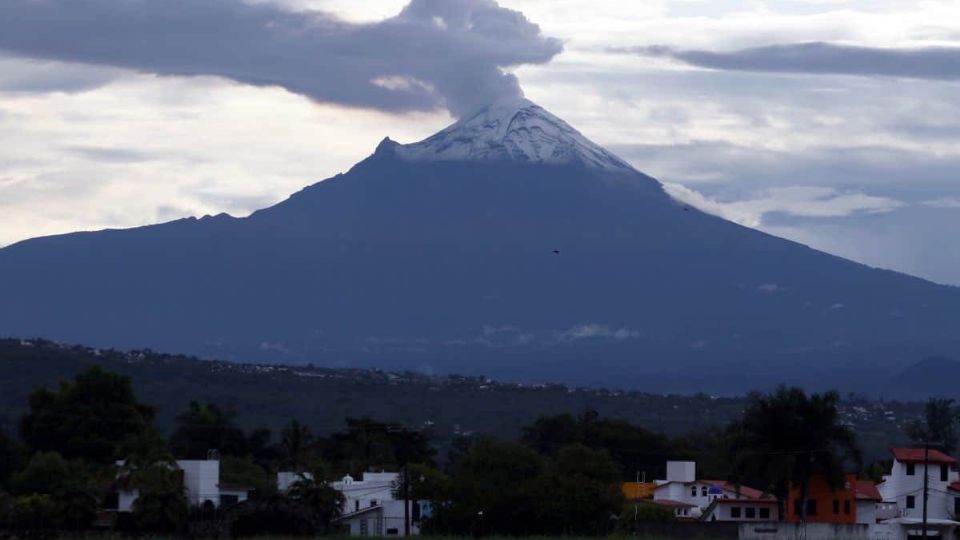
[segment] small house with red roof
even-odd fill
[[[895,448],[891,450],[894,460],[889,475],[883,476],[883,482],[878,486],[883,503],[896,504],[899,518],[908,520],[921,519],[923,514],[922,506],[925,470],[928,481],[928,492],[927,513],[929,519],[954,520],[960,513],[960,475],[957,471],[957,463],[954,458],[936,449],[931,449],[927,452],[922,448]]]
[[[871,481],[858,480],[855,474],[844,475],[840,484],[834,485],[821,475],[813,475],[808,482],[806,502],[801,501],[801,487],[795,484],[791,484],[785,511],[785,521],[789,523],[801,523],[801,511],[806,510],[805,523],[857,524],[877,524],[877,505],[882,502],[882,498],[875,484]]]

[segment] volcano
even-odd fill
[[[386,138],[372,154],[347,172],[312,185],[276,205],[241,219],[222,214],[131,229],[78,233],[28,240],[0,250],[0,335],[47,338],[104,347],[147,348],[241,361],[357,366],[480,374],[511,380],[638,388],[656,391],[737,392],[785,381],[816,387],[866,388],[924,357],[960,353],[960,290],[894,272],[871,268],[720,219],[674,201],[658,183],[534,103],[523,99],[498,102],[421,142],[403,145]]]

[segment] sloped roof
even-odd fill
[[[895,459],[902,463],[924,463],[924,448],[892,448],[891,451]],[[928,453],[928,457],[927,461],[932,464],[955,464],[956,460],[940,451],[931,448]]]
[[[736,493],[747,499],[769,499],[776,500],[773,496],[765,493],[758,489],[742,485],[738,486],[734,483],[722,480],[701,480],[700,482],[717,487],[725,491]]]
[[[882,497],[879,492],[875,483],[868,480],[858,480],[856,483],[856,499],[859,500],[882,501]]]

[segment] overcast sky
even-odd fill
[[[0,3],[0,245],[43,234],[137,225],[220,212],[242,215],[279,201],[306,185],[341,172],[370,153],[384,135],[406,143],[426,137],[486,100],[521,92],[665,184],[675,196],[723,217],[866,263],[960,286],[960,1],[944,0],[427,0],[6,0]]]

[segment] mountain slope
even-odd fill
[[[740,390],[784,380],[827,386],[838,377],[862,382],[927,355],[960,353],[956,320],[960,312],[960,291],[854,263],[706,215],[669,199],[656,181],[638,172],[535,105],[524,102],[496,105],[420,143],[403,146],[388,140],[347,173],[310,186],[281,203],[240,220],[224,215],[133,229],[40,238],[0,250],[0,333],[123,347],[147,347],[245,360],[325,363],[479,373],[517,379],[691,390]]]

